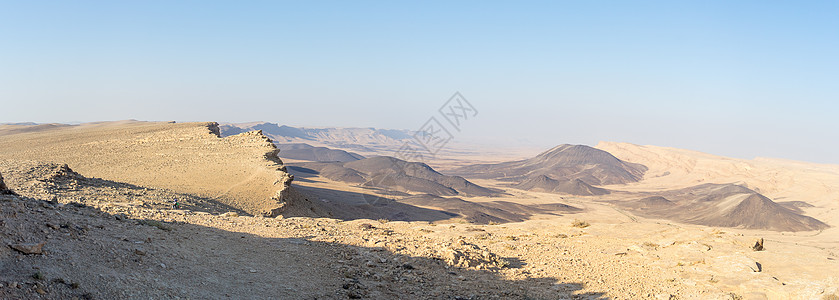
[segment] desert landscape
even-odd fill
[[[461,151],[439,160],[444,164],[409,162],[385,155],[357,154],[350,148],[303,145],[291,135],[282,143],[260,131],[231,131],[215,123],[186,123],[125,121],[61,125],[0,125],[0,173],[2,177],[2,235],[0,297],[8,299],[101,299],[128,298],[381,299],[385,298],[458,299],[832,299],[839,295],[839,236],[835,190],[839,189],[839,167],[772,159],[739,160],[679,149],[604,142],[596,146],[561,145],[537,155],[508,162]],[[397,143],[375,132],[364,132],[381,149],[392,149]],[[355,140],[356,130],[341,133],[347,142]],[[325,145],[336,141],[332,138],[312,141]],[[297,159],[284,159],[284,150]]]
[[[3,46],[0,50],[0,300],[37,299],[405,299],[480,300],[484,299],[839,300],[839,117],[838,1],[115,1],[8,1],[0,9]]]

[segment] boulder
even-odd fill
[[[47,242],[43,242],[39,243],[24,244],[24,243],[19,244],[15,244],[9,245],[11,248],[25,254],[42,254],[43,252],[43,247],[46,243]]]
[[[759,238],[761,239],[756,240],[755,244],[751,248],[755,251],[761,251],[765,250],[764,246],[764,242],[763,238]]]
[[[2,174],[0,174],[0,194],[11,194],[11,191],[8,189],[3,180]]]

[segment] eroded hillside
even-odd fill
[[[251,132],[220,138],[217,123],[172,123],[122,122],[114,123],[84,124],[80,126],[59,127],[49,130],[40,130],[0,136],[0,159],[35,160],[69,165],[74,170],[89,177],[95,177],[149,187],[162,188],[207,198],[255,214],[275,215],[281,213],[288,205],[288,187],[292,179],[286,172],[276,154],[277,150],[270,139],[258,132]]]

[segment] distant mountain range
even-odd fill
[[[363,150],[367,147],[373,147],[368,150],[377,149],[381,147],[393,148],[401,146],[405,140],[412,139],[413,132],[408,130],[401,130],[366,128],[317,128],[295,127],[266,122],[256,122],[254,123],[222,124],[220,130],[223,137],[249,131],[260,130],[277,143],[319,143],[335,147],[354,147]]]

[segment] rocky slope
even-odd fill
[[[368,220],[341,223],[331,219],[241,217],[201,198],[171,192],[81,176],[65,165],[40,162],[4,160],[0,166],[20,195],[0,195],[0,244],[0,299],[43,299],[186,298],[236,298],[269,299],[283,298],[372,299],[409,297],[419,299],[512,299],[580,297],[599,298],[608,294],[628,297],[688,291],[667,280],[645,280],[644,285],[636,282],[645,272],[640,265],[613,266],[602,272],[620,272],[625,278],[613,285],[602,284],[599,267],[574,263],[593,254],[587,250],[564,254],[564,259],[544,259],[544,255],[557,252],[540,246],[530,235],[498,227],[375,222]],[[548,262],[561,265],[556,270],[569,270],[566,277],[556,274],[537,275]],[[556,244],[568,249],[574,249],[573,227],[563,238],[553,237]],[[513,258],[515,247],[529,248],[535,256]],[[168,199],[181,198],[183,209],[169,209]]]
[[[641,180],[647,169],[644,165],[629,163],[616,158],[607,152],[583,145],[560,145],[529,159],[492,164],[483,164],[469,165],[453,169],[447,172],[469,178],[491,179],[515,182],[509,186],[523,190],[584,196],[605,195],[610,191],[595,186],[599,185],[624,184]]]
[[[68,165],[73,169],[89,177],[96,177],[148,187],[163,188],[211,199],[253,214],[278,215],[295,199],[288,197],[294,193],[289,188],[292,179],[276,155],[278,151],[270,139],[258,131],[220,138],[217,123],[178,123],[118,122],[114,123],[95,123],[50,130],[43,130],[0,136],[0,159],[31,159]]]
[[[459,176],[449,176],[441,174],[424,163],[410,162],[391,157],[380,156],[342,163],[337,162],[331,163],[298,163],[290,164],[293,170],[305,172],[314,172],[322,176],[333,180],[359,184],[370,187],[387,189],[402,192],[426,193],[441,196],[452,196],[456,195],[471,196],[493,196],[501,194],[500,191],[479,186]]]
[[[524,190],[553,193],[558,193],[582,196],[604,195],[609,194],[608,190],[601,188],[595,187],[579,179],[565,180],[555,180],[545,175],[539,175],[534,177],[525,179],[525,180],[517,184],[512,185],[512,187]]]
[[[205,206],[199,198],[184,198],[190,209],[168,209],[165,198],[185,196],[166,191],[83,177],[58,164],[5,162],[3,170],[34,170],[33,175],[21,179],[12,171],[6,177],[22,195],[0,195],[0,269],[0,299],[224,298],[274,299],[278,298],[359,299],[405,298],[424,299],[713,299],[779,298],[828,299],[839,293],[837,283],[824,276],[837,267],[837,255],[826,250],[767,240],[765,251],[751,251],[752,233],[728,233],[717,230],[634,222],[593,222],[583,229],[565,218],[500,225],[448,224],[361,220],[344,222],[332,219],[247,217],[217,209],[195,210]],[[789,270],[789,264],[801,266]]]
[[[0,174],[0,194],[9,194],[14,193],[10,190],[9,190],[5,183],[1,172]]]
[[[831,225],[832,235],[839,235],[839,214],[834,213],[839,207],[835,192],[839,189],[839,166],[774,159],[761,158],[750,160],[725,157],[689,150],[655,146],[620,143],[601,142],[597,147],[613,154],[623,160],[643,164],[650,168],[644,181],[625,187],[634,190],[669,190],[694,186],[704,183],[726,184],[737,183],[779,202],[806,203],[798,209],[803,213]]]
[[[622,184],[641,180],[647,168],[642,165],[625,162],[604,151],[583,145],[569,145],[565,144],[556,147],[529,159],[495,164],[482,164],[467,166],[452,170],[452,173],[472,178],[486,178],[520,182],[538,176],[547,176],[555,180],[565,179],[563,180],[579,179],[591,185],[599,185]]]
[[[614,202],[640,215],[651,217],[660,217],[682,222],[709,226],[760,229],[779,231],[805,231],[827,229],[828,225],[816,219],[803,215],[773,201],[761,194],[742,186],[731,184],[704,184],[682,189],[661,192],[657,195],[635,200]]]

